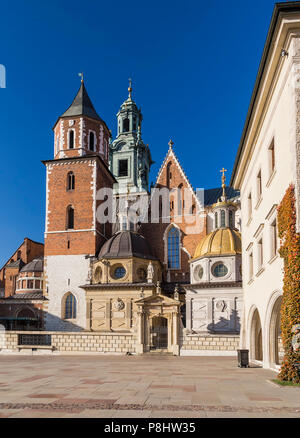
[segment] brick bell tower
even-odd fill
[[[90,257],[95,255],[98,250],[111,235],[111,225],[101,223],[96,220],[96,211],[100,202],[95,198],[98,190],[105,187],[112,188],[115,180],[108,167],[108,153],[110,132],[105,123],[97,114],[87,92],[82,79],[78,93],[70,106],[58,119],[54,127],[54,160],[43,161],[46,167],[46,210],[45,233],[45,294],[48,299],[48,306],[46,310],[46,330],[80,330],[86,328],[86,311],[85,292],[79,287],[87,282],[90,265]]]

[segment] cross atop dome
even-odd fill
[[[222,195],[223,201],[226,201],[226,187],[225,183],[226,179],[225,172],[228,172],[226,171],[228,170],[223,167],[220,171],[222,174],[222,188],[223,190]]]

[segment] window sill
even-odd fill
[[[257,202],[255,208],[256,211],[259,207],[261,203],[263,198],[262,199],[262,195],[260,195],[260,197]]]
[[[263,268],[262,266],[256,274],[256,277],[259,277],[265,270],[264,266]]]
[[[279,256],[280,255],[276,254],[267,262],[270,264],[272,264]]]
[[[266,184],[266,187],[269,187],[274,178],[274,177],[276,174],[276,169],[274,169],[268,180]]]

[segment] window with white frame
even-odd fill
[[[70,131],[69,129],[68,136],[68,145],[69,149],[74,149],[75,145],[74,147],[75,134],[73,129],[71,129]]]
[[[248,196],[247,202],[248,204],[248,222],[251,218],[252,216],[252,198],[251,191]]]
[[[95,149],[95,135],[93,131],[90,131],[89,134],[89,149],[90,151],[94,151]]]
[[[257,201],[258,203],[260,199],[262,194],[262,183],[261,170],[260,170],[257,175]]]
[[[253,277],[253,252],[252,250],[249,254],[249,282]]]
[[[275,169],[275,146],[274,139],[273,139],[268,149],[269,162],[270,176],[272,175]]]
[[[262,268],[264,259],[263,246],[263,241],[262,237],[258,240],[257,245],[257,254],[258,270]]]
[[[278,220],[274,219],[270,226],[271,230],[271,258],[273,258],[277,253],[278,246],[277,235],[277,221]]]

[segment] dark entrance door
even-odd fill
[[[153,319],[152,317],[151,332],[151,337],[152,341],[151,344],[151,349],[167,349],[168,347],[168,321],[166,318],[162,317],[154,317]]]

